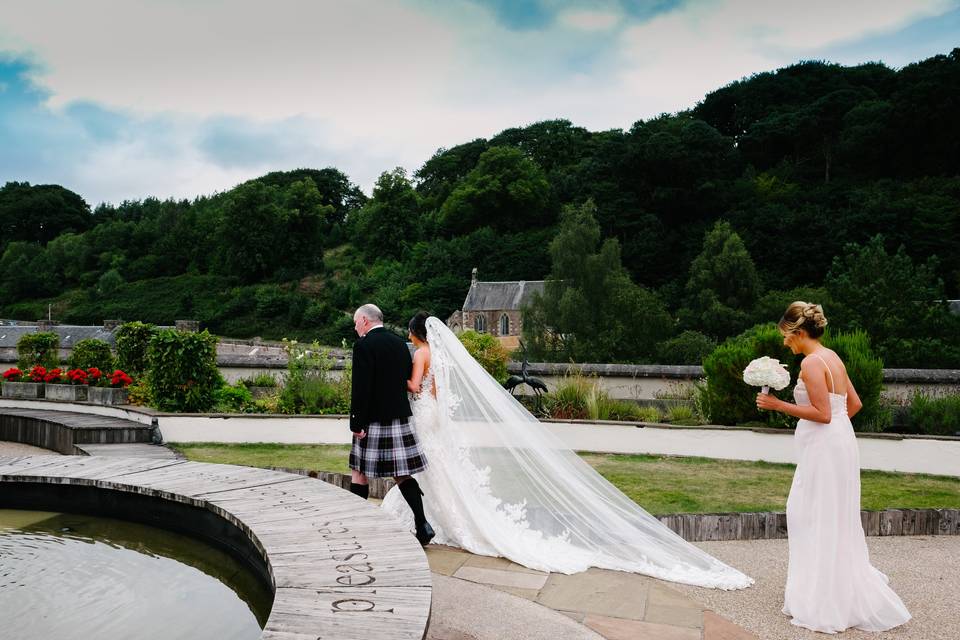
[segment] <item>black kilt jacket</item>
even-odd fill
[[[400,338],[383,327],[375,327],[355,343],[353,350],[353,362],[350,427],[352,432],[364,431],[371,422],[387,424],[396,419],[407,418],[412,415],[407,392],[407,382],[412,373],[412,359],[406,343]]]

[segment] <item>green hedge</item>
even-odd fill
[[[883,405],[880,398],[883,387],[883,361],[874,354],[869,337],[864,331],[858,330],[850,333],[828,332],[824,335],[823,344],[837,353],[844,363],[849,377],[864,405],[852,421],[856,431],[879,432],[891,427],[892,416],[889,408]]]
[[[173,329],[159,330],[151,339],[147,352],[147,383],[157,408],[163,411],[190,412],[205,412],[215,404],[215,392],[224,384],[216,363],[216,350],[217,338],[205,330],[200,333],[184,332]]]
[[[140,375],[147,369],[147,353],[150,342],[157,330],[155,325],[137,321],[123,324],[115,330],[116,348],[117,354],[116,358],[117,366],[130,375]]]
[[[59,353],[60,339],[58,334],[54,332],[37,332],[23,335],[17,342],[18,360],[18,367],[25,372],[35,365],[40,365],[48,369],[56,368],[59,364]]]
[[[703,366],[708,380],[702,396],[703,406],[711,422],[729,425],[761,422],[776,427],[793,426],[797,420],[780,412],[758,411],[755,399],[758,389],[743,383],[742,371],[751,360],[763,356],[775,358],[785,365],[790,373],[792,384],[785,389],[774,393],[780,398],[792,400],[792,392],[799,375],[800,356],[794,356],[783,344],[783,338],[773,323],[755,326],[742,334],[726,341],[704,360]],[[881,431],[890,426],[890,414],[880,401],[883,362],[874,355],[868,336],[862,330],[849,333],[827,333],[823,340],[824,346],[833,349],[845,363],[848,374],[864,404],[863,408],[853,420],[854,428],[859,431]]]
[[[931,435],[942,435],[955,436],[960,435],[960,395],[948,395],[937,397],[931,396],[921,392],[916,392],[912,398],[908,418],[908,425],[911,431]]]
[[[110,345],[103,340],[93,338],[82,340],[76,343],[72,349],[68,362],[70,368],[86,369],[96,367],[106,374],[112,373],[114,360]]]

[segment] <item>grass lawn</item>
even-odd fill
[[[684,457],[580,453],[583,459],[633,500],[655,515],[666,513],[784,511],[794,469],[794,465]],[[349,445],[213,444],[171,444],[190,460],[263,467],[271,466],[347,473]],[[872,471],[862,471],[862,508],[872,510],[891,508],[960,508],[960,478]]]

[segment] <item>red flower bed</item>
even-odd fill
[[[11,367],[2,374],[5,381],[12,382],[17,382],[21,381],[24,374],[21,370],[15,367]]]
[[[79,385],[85,385],[89,383],[87,371],[81,369],[72,369],[67,372],[66,376],[70,384]]]
[[[38,383],[42,383],[47,374],[47,369],[40,365],[34,365],[30,370],[29,374],[30,381]]]
[[[47,371],[44,377],[44,382],[49,383],[60,383],[64,374],[60,368],[55,368]]]
[[[121,370],[117,369],[112,373],[110,380],[110,385],[113,387],[126,387],[132,383],[132,378],[127,374]]]

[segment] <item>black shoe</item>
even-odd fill
[[[398,485],[401,493],[413,512],[416,530],[416,536],[422,545],[428,544],[436,534],[424,515],[422,499],[423,494],[415,478],[408,478]]]
[[[428,545],[435,536],[435,533],[428,521],[425,520],[416,527],[416,537],[423,547]]]

